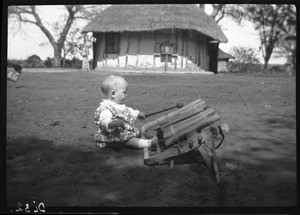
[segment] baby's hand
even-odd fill
[[[139,112],[138,118],[143,119],[145,119],[146,118],[145,113],[141,112]]]
[[[115,120],[110,123],[109,122],[108,129],[112,129],[119,128],[125,129],[125,125],[123,121],[121,119],[117,119]]]

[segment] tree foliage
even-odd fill
[[[213,12],[209,14],[217,23],[225,17],[230,18],[238,24],[242,24],[242,21],[246,19],[254,23],[255,28],[259,33],[261,43],[260,47],[264,60],[264,70],[267,71],[268,67],[268,63],[275,50],[279,57],[285,55],[287,59],[287,62],[291,69],[291,73],[295,73],[296,63],[296,9],[295,5],[289,4],[211,4],[213,8]],[[199,7],[205,10],[205,4],[200,4]]]
[[[229,52],[231,55],[235,57],[234,60],[235,61],[242,63],[253,63],[255,64],[260,63],[259,59],[257,56],[257,51],[253,48],[246,47],[240,46],[235,46],[231,48]]]
[[[249,71],[255,67],[252,65],[256,65],[260,63],[259,59],[257,56],[257,52],[256,50],[252,48],[239,46],[234,46],[236,47],[232,47],[229,51],[230,54],[235,57],[233,61],[229,62],[227,66],[228,66],[228,71],[231,72],[245,72]]]
[[[65,12],[64,16],[60,22],[52,23],[52,27],[48,27],[45,20],[42,20],[40,15],[39,6],[32,5],[30,6],[12,6],[8,7],[8,15],[9,21],[16,21],[19,23],[28,23],[32,24],[36,26],[45,34],[54,50],[54,58],[53,63],[55,67],[60,66],[62,55],[62,51],[64,47],[67,36],[70,31],[71,27],[77,19],[89,19],[93,18],[96,14],[100,12],[103,7],[99,6],[71,5],[63,5]]]
[[[297,36],[296,21],[296,17],[295,6],[291,5],[286,5],[288,6],[283,7],[284,11],[283,13],[285,17],[285,20],[280,27],[284,33],[281,40],[279,41],[278,46],[285,54],[287,58],[287,63],[290,67],[290,74],[295,74],[296,70],[296,44]]]
[[[262,52],[264,60],[264,70],[266,71],[268,68],[268,62],[272,54],[275,47],[279,47],[281,46],[290,49],[295,57],[295,46],[293,49],[290,44],[296,41],[296,9],[294,5],[284,4],[259,4],[257,5],[248,5],[246,9],[247,11],[246,15],[248,19],[254,22],[255,29],[259,31],[261,46],[260,48]]]
[[[242,19],[244,15],[243,9],[245,5],[241,4],[211,4],[211,5],[213,9],[212,13],[208,15],[211,17],[218,23],[225,17],[228,17],[235,21],[236,23],[241,24]],[[205,4],[201,4],[198,6],[204,10],[205,8]]]
[[[32,55],[26,59],[25,63],[25,67],[32,68],[38,68],[43,67],[43,64],[41,58],[37,55]]]

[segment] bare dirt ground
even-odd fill
[[[101,149],[95,146],[93,136],[96,129],[93,119],[94,111],[103,97],[100,90],[100,81],[108,74],[96,72],[83,72],[75,70],[25,69],[16,84],[7,81],[6,184],[7,204],[11,211],[17,210],[19,202],[23,211],[25,205],[34,206],[33,201],[37,204],[43,202],[46,208],[57,207],[205,207],[276,207],[293,208],[297,204],[296,155],[296,78],[283,75],[264,76],[221,74],[216,75],[178,74],[160,74],[124,73],[129,83],[129,88],[126,105],[147,113],[172,106],[179,101],[189,103],[199,98],[203,100],[219,113],[223,122],[227,122],[231,129],[223,144],[217,151],[221,183],[217,185],[204,164],[193,153],[186,155],[184,162],[175,164],[171,170],[168,165],[145,166],[143,162],[143,151],[125,149],[117,151],[107,148]],[[140,126],[161,116],[160,114],[138,122]]]

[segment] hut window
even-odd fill
[[[107,33],[106,36],[106,53],[109,54],[118,54],[119,52],[119,33]]]
[[[161,52],[161,44],[160,43],[156,43],[155,46],[155,54],[160,54]]]
[[[163,54],[172,55],[173,53],[173,44],[168,41],[166,41],[166,42],[162,44],[161,49],[161,53]]]

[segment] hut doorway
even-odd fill
[[[209,71],[210,71],[216,74],[218,73],[218,55],[219,43],[214,41],[209,41],[208,44],[209,63]]]

